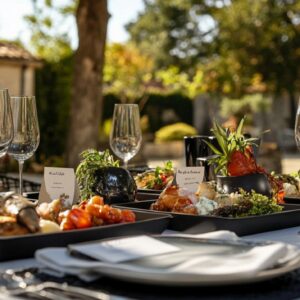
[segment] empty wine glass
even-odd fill
[[[296,115],[295,126],[294,132],[295,134],[295,140],[298,148],[300,151],[300,99],[299,99],[297,111]]]
[[[141,146],[142,136],[140,124],[140,119],[139,108],[137,104],[115,104],[114,110],[113,119],[112,129],[110,135],[110,144],[111,148],[116,155],[123,160],[124,164],[124,168],[127,168],[128,161],[135,156]]]
[[[8,154],[18,161],[19,165],[19,192],[22,196],[22,179],[23,167],[24,161],[31,157],[36,150],[39,144],[40,137],[38,121],[36,107],[35,97],[33,96],[31,97],[11,97],[10,100],[12,112],[14,128],[14,136],[12,141],[8,149]]]
[[[13,125],[11,107],[9,98],[9,94],[7,89],[2,89],[4,90],[0,90],[0,157],[4,156],[6,153],[11,142],[13,138]]]

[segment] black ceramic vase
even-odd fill
[[[217,182],[217,188],[218,192],[223,193],[227,193],[238,192],[241,188],[247,192],[251,192],[252,189],[257,193],[265,195],[269,197],[271,196],[271,186],[266,175],[262,174],[248,174],[250,175],[238,176],[222,176],[218,175],[216,180]]]
[[[137,189],[135,182],[129,171],[125,169],[117,167],[105,167],[99,169],[95,171],[95,184],[93,188],[94,193],[103,197],[106,204],[110,204],[126,202],[130,202],[135,200]]]

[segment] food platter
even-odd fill
[[[238,218],[219,217],[219,216],[192,215],[176,213],[168,213],[174,217],[170,221],[168,229],[189,233],[200,233],[209,232],[217,230],[229,230],[235,232],[237,235],[242,236],[279,229],[296,226],[300,225],[300,208],[298,205],[286,204],[281,212],[266,215],[242,217]],[[136,211],[149,211],[150,207],[154,200],[150,200],[146,201],[142,201],[118,204],[118,207],[122,208],[126,207]],[[168,212],[162,212],[156,211],[158,213],[165,214]]]
[[[43,234],[39,233],[15,236],[0,237],[0,261],[24,258],[33,256],[35,250],[47,247],[62,247],[72,243],[76,243],[112,237],[145,233],[152,234],[156,234],[160,233],[166,229],[171,218],[169,215],[146,211],[136,211],[136,222],[132,223],[123,223],[90,228],[86,229],[79,229],[53,233]]]

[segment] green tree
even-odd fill
[[[153,1],[145,0],[145,10],[138,16],[137,20],[128,24],[127,28],[130,34],[132,41],[138,45],[142,52],[148,54],[155,59],[156,68],[167,67],[174,65],[179,66],[180,68],[189,70],[193,65],[199,61],[199,57],[204,57],[206,54],[206,48],[209,43],[214,25],[209,13],[211,8],[205,4],[204,0],[199,1],[193,0],[180,1],[176,0],[157,0]],[[209,25],[201,26],[202,22],[210,23]]]
[[[220,62],[224,61],[231,62],[235,73],[232,77],[235,81],[239,94],[245,93],[251,82],[255,74],[261,74],[262,81],[266,83],[269,92],[273,92],[276,95],[286,92],[289,94],[291,111],[290,125],[294,127],[295,103],[294,95],[299,88],[300,62],[300,2],[295,0],[283,1],[285,0],[263,0],[259,1],[243,0],[237,0],[217,11],[214,16],[218,24],[218,34],[214,42],[215,50],[218,56],[222,58]]]
[[[78,1],[76,0],[71,0],[69,5],[59,6],[54,6],[51,0],[44,0],[42,1],[32,0],[33,10],[33,14],[25,16],[25,18],[31,30],[31,47],[36,55],[44,59],[49,62],[57,62],[62,59],[69,56],[73,53],[69,36],[67,30],[62,30],[66,22],[70,20],[69,16],[74,16],[75,9]]]
[[[41,1],[33,0],[34,8],[34,15],[26,17],[32,29],[32,45],[36,49],[36,53],[47,60],[56,62],[72,53],[67,32],[61,30],[62,24],[54,24],[53,12],[54,13],[64,16],[75,13],[79,44],[75,54],[72,86],[71,93],[71,106],[70,113],[69,132],[67,140],[66,164],[70,166],[75,166],[79,161],[79,153],[85,149],[97,147],[98,143],[98,131],[101,113],[102,89],[102,80],[104,60],[104,54],[108,17],[107,0],[70,0],[67,5],[62,6],[54,5],[51,0],[47,0]]]
[[[140,14],[136,22],[128,25],[128,30],[132,40],[146,53],[150,53],[154,59],[157,66],[167,68],[173,65],[188,71],[189,76],[193,76],[199,68],[203,73],[203,88],[207,91],[219,94],[225,94],[235,97],[240,97],[249,91],[262,92],[271,92],[276,95],[288,92],[290,98],[291,116],[295,115],[295,92],[299,90],[300,54],[300,2],[296,0],[265,0],[255,1],[251,0],[197,1],[192,0],[180,1],[172,0],[168,1],[160,0],[145,1],[145,11]],[[291,117],[291,127],[295,121]]]
[[[109,45],[108,44],[105,54],[104,78],[105,88],[105,92],[114,94],[118,96],[122,102],[133,102],[145,95],[149,83],[153,78],[153,62],[151,58],[141,53],[141,51],[131,44],[126,44],[114,43]]]

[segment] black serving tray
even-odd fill
[[[284,197],[284,199],[285,203],[292,204],[296,204],[300,205],[300,197]]]
[[[253,216],[238,218],[228,218],[212,216],[198,216],[185,214],[164,212],[154,211],[163,214],[170,214],[174,217],[170,221],[168,229],[179,231],[192,234],[209,232],[217,230],[227,230],[235,232],[238,236],[248,235],[268,231],[297,226],[300,225],[300,205],[286,204],[282,212],[267,215],[257,216]],[[155,200],[147,200],[149,201],[144,201],[124,203],[116,205],[121,208],[127,207],[136,211],[150,211],[150,206]]]
[[[47,247],[61,247],[76,243],[113,237],[134,235],[147,233],[148,234],[158,234],[166,229],[172,216],[165,214],[157,213],[153,211],[135,211],[136,217],[136,222],[132,223],[125,223],[96,227],[85,229],[79,229],[61,232],[44,234],[31,234],[15,236],[0,237],[0,261],[32,257],[36,250]]]
[[[138,189],[136,196],[136,200],[140,201],[145,200],[151,200],[158,199],[159,195],[160,195],[161,191],[153,190],[146,190]],[[28,198],[33,200],[37,200],[39,197],[39,192],[28,192],[23,194]]]
[[[140,188],[136,190],[139,192],[137,193],[146,193],[155,194],[159,195],[163,190],[148,189],[144,189]]]

